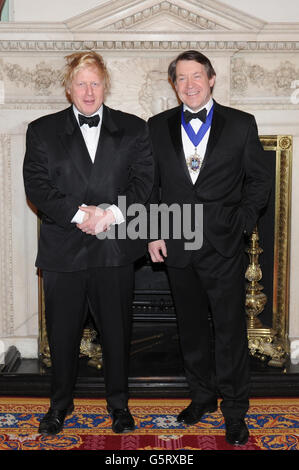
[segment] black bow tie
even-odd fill
[[[79,115],[78,114],[80,126],[81,126],[84,124],[88,124],[89,127],[97,127],[99,123],[100,119],[99,115],[98,114],[93,116],[88,117],[80,114]]]
[[[189,111],[188,110],[184,111],[184,118],[186,123],[188,123],[193,119],[199,118],[203,123],[205,123],[207,114],[207,112],[206,108],[203,108],[203,109],[196,113],[193,113]]]

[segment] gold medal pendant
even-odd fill
[[[187,165],[190,171],[197,173],[199,172],[202,164],[202,160],[200,156],[197,153],[197,148],[195,148],[195,154],[187,158]]]

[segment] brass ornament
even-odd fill
[[[263,251],[259,244],[258,228],[255,228],[250,238],[249,247],[245,250],[249,256],[250,261],[245,274],[245,278],[249,281],[246,288],[245,310],[248,318],[247,323],[247,332],[250,355],[258,358],[263,361],[268,361],[268,365],[276,367],[282,367],[287,359],[286,351],[283,344],[278,337],[275,329],[264,327],[258,317],[264,309],[267,302],[267,298],[266,294],[262,292],[264,288],[259,282],[262,278],[262,271],[259,262],[259,256]]]
[[[102,350],[100,344],[95,342],[97,335],[96,331],[91,328],[85,328],[82,337],[80,347],[80,355],[89,357],[88,365],[89,365],[98,369],[102,369]]]
[[[250,263],[247,268],[245,275],[245,277],[249,282],[246,289],[246,300],[245,304],[248,317],[248,326],[251,330],[261,327],[261,323],[257,316],[263,311],[267,301],[267,296],[262,291],[264,287],[258,283],[262,278],[262,272],[258,261],[260,254],[264,251],[259,246],[259,238],[257,230],[256,228],[252,234],[250,240],[250,244],[246,251],[248,254],[250,259]]]
[[[279,140],[279,147],[284,150],[291,148],[292,144],[292,140],[287,136],[282,136]]]
[[[86,327],[83,332],[80,345],[80,357],[89,357],[88,365],[95,368],[100,369],[102,368],[102,350],[100,345],[95,341],[97,334],[95,330],[90,327]],[[39,354],[42,364],[48,368],[51,367],[51,358],[46,329],[45,313],[44,298],[41,275],[39,275],[39,300],[40,304],[39,333],[40,337],[39,342]]]

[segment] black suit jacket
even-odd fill
[[[156,167],[155,183],[151,202],[159,201],[170,205],[174,203],[185,204],[203,204],[203,229],[204,237],[222,256],[231,257],[240,249],[244,240],[244,231],[251,233],[256,223],[261,210],[267,203],[271,182],[267,156],[260,143],[254,116],[238,110],[220,105],[214,101],[214,111],[208,143],[202,168],[195,184],[191,180],[186,163],[181,136],[181,106],[163,112],[149,119],[149,127]],[[182,266],[187,263],[192,253],[184,248],[186,240],[183,235],[182,239],[165,239],[168,253],[166,264],[174,266]]]
[[[109,239],[100,240],[95,236],[85,234],[71,221],[81,204],[93,205],[108,204],[118,204],[118,196],[126,196],[126,204],[138,203],[146,204],[152,190],[154,171],[147,126],[145,122],[136,116],[111,109],[104,105],[101,131],[94,164],[91,160],[80,129],[71,107],[60,112],[42,117],[29,124],[27,132],[26,149],[23,171],[26,195],[42,214],[42,220],[36,266],[46,270],[63,271],[69,272],[99,266],[117,266],[127,264],[142,256],[146,249],[145,240]]]

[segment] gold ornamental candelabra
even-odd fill
[[[247,331],[250,355],[257,357],[263,361],[269,361],[268,365],[277,367],[281,367],[284,365],[286,358],[284,347],[277,337],[276,331],[271,328],[264,327],[262,323],[258,317],[264,309],[267,302],[267,296],[263,291],[263,287],[259,282],[262,278],[262,271],[259,262],[259,256],[263,251],[259,244],[259,236],[257,226],[251,235],[248,248],[246,250],[250,261],[245,274],[248,283],[246,287],[246,293],[245,308],[247,316]]]

